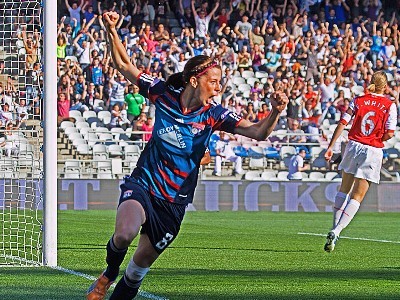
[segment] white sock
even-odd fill
[[[357,212],[360,206],[360,202],[357,201],[353,199],[351,199],[348,203],[343,211],[342,215],[337,225],[334,229],[334,233],[338,236],[344,228],[346,228],[353,218]]]
[[[347,204],[349,195],[345,193],[341,192],[337,192],[336,196],[335,197],[335,201],[333,211],[333,227],[334,229],[337,225]]]

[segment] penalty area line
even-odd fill
[[[365,241],[370,241],[374,242],[387,243],[400,244],[400,241],[399,241],[381,240],[377,239],[361,238],[353,237],[340,236],[340,239],[360,240]],[[304,235],[317,236],[321,236],[326,237],[326,234],[307,233],[305,233],[307,232],[298,232],[299,235]]]
[[[68,269],[58,266],[54,267],[49,267],[49,268],[63,272],[68,274],[77,276],[93,281],[97,279],[98,278],[84,273],[83,273]],[[169,299],[159,296],[158,296],[142,290],[139,290],[138,295],[139,295],[145,298],[155,300],[167,300]],[[113,288],[115,287],[115,283],[110,287]]]

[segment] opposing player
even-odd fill
[[[384,146],[383,142],[393,137],[397,121],[397,114],[396,105],[391,100],[384,96],[387,86],[387,75],[380,71],[373,74],[371,83],[368,87],[369,93],[363,96],[355,98],[351,103],[349,108],[340,121],[335,130],[325,155],[326,160],[331,160],[333,153],[333,146],[343,131],[352,118],[353,122],[348,136],[349,140],[345,150],[343,159],[339,166],[339,170],[342,170],[342,182],[339,191],[336,195],[333,216],[334,217],[332,230],[328,233],[324,250],[330,252],[334,250],[337,241],[341,232],[350,222],[357,212],[371,183],[379,183],[383,156],[382,146]]]
[[[177,236],[187,205],[193,199],[200,163],[206,150],[211,135],[214,130],[221,130],[250,137],[262,141],[271,133],[288,102],[287,97],[282,93],[276,93],[272,100],[273,109],[267,118],[257,123],[251,123],[210,100],[221,92],[220,82],[222,74],[220,65],[208,56],[200,55],[188,60],[183,72],[171,75],[167,82],[152,77],[139,71],[131,62],[119,38],[115,27],[120,16],[114,12],[108,12],[102,17],[105,22],[113,60],[118,70],[131,82],[137,84],[156,106],[155,122],[152,136],[141,155],[137,166],[130,176],[126,177],[121,189],[114,233],[107,245],[107,268],[88,290],[87,299],[104,299],[108,289],[119,273],[119,268],[133,239],[141,232],[136,250],[125,271],[124,275],[117,284],[110,299],[133,299],[136,295],[144,277],[153,263]]]

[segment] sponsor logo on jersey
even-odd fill
[[[181,149],[186,148],[186,144],[180,131],[179,127],[176,125],[172,125],[167,127],[159,129],[156,134],[163,140]]]
[[[230,112],[228,109],[227,111],[226,111],[221,115],[221,119],[225,119],[226,117]]]
[[[133,191],[132,190],[128,190],[124,192],[122,198],[125,199],[131,199]]]
[[[192,127],[191,131],[193,135],[195,135],[201,132],[201,131],[205,129],[205,125],[203,124],[198,123],[194,122],[191,123]]]

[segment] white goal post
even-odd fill
[[[57,0],[44,0],[0,0],[0,266],[57,266],[57,260],[57,74],[56,70],[57,62],[56,52],[57,30]]]

